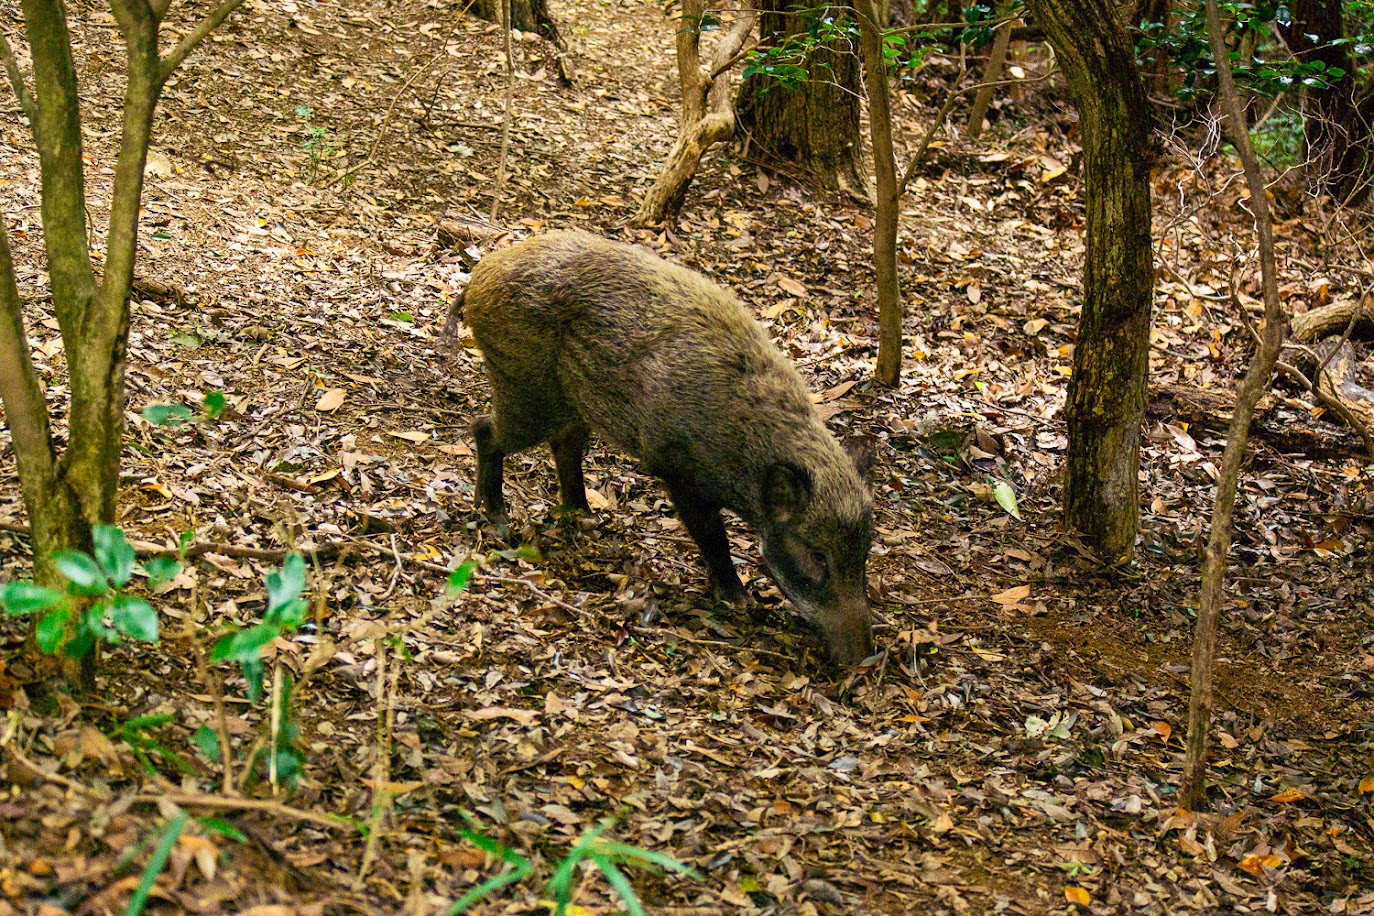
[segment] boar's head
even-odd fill
[[[865,570],[873,535],[871,500],[853,466],[813,470],[788,462],[778,462],[767,469],[762,496],[763,520],[759,528],[761,550],[774,580],[804,618],[820,631],[831,659],[841,666],[854,666],[872,654],[873,647]]]

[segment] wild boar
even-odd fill
[[[460,307],[485,358],[492,391],[492,414],[474,420],[478,496],[492,520],[504,525],[503,458],[549,440],[552,446],[563,505],[588,511],[582,463],[592,430],[663,480],[682,521],[698,546],[718,595],[736,603],[748,597],[732,562],[721,509],[734,511],[756,531],[770,575],[804,618],[817,627],[834,662],[853,666],[870,655],[873,645],[864,571],[873,535],[872,502],[853,460],[826,429],[799,374],[733,294],[694,272],[661,259],[638,246],[616,243],[576,230],[538,236],[485,256],[473,270]]]

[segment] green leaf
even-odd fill
[[[200,348],[203,344],[203,338],[198,334],[194,332],[181,332],[171,336],[171,342],[190,350],[195,350]]]
[[[264,665],[260,658],[255,657],[241,662],[241,666],[243,671],[247,687],[247,696],[250,702],[256,703],[263,693],[263,683]]]
[[[196,532],[193,530],[186,530],[179,536],[177,550],[183,554],[193,545],[196,540]]]
[[[277,625],[268,622],[221,637],[216,643],[211,652],[210,658],[211,662],[232,661],[241,662],[259,660],[261,648],[279,636],[281,631]]]
[[[564,912],[571,899],[573,877],[577,866],[591,851],[592,846],[603,832],[611,826],[614,820],[608,819],[585,831],[556,869],[547,886],[548,893],[559,903],[559,912]]]
[[[601,840],[596,845],[597,853],[612,855],[617,861],[628,862],[637,862],[655,865],[689,876],[697,880],[704,880],[704,876],[691,867],[664,854],[607,840]]]
[[[994,496],[998,504],[1009,514],[1018,520],[1022,519],[1018,508],[1016,495],[1014,490],[1006,481],[995,481],[993,488]]]
[[[265,580],[268,596],[268,613],[282,609],[301,595],[305,586],[305,561],[299,553],[293,553],[286,558],[281,570],[268,573]]]
[[[389,316],[391,320],[409,323],[415,320],[414,315],[406,312],[394,312]]]
[[[104,594],[108,591],[109,584],[98,563],[87,554],[77,551],[59,551],[52,556],[59,571],[68,579],[72,589],[75,593],[88,596],[96,596]]]
[[[217,420],[221,415],[227,406],[227,398],[222,392],[216,391],[211,391],[206,394],[203,401],[203,407],[206,417],[212,421]]]
[[[449,595],[459,594],[467,588],[471,579],[475,566],[474,561],[468,560],[455,569],[447,579],[446,590]]]
[[[624,903],[630,916],[647,916],[643,907],[630,883],[610,858],[602,856],[593,856],[593,860],[604,875],[611,886]]]
[[[44,653],[52,654],[58,651],[63,642],[69,611],[66,607],[59,607],[40,618],[35,629],[35,636],[38,646]]]
[[[132,574],[136,559],[133,547],[127,543],[123,531],[115,526],[101,524],[95,526],[92,532],[95,558],[116,588],[124,586],[129,580]]]
[[[249,842],[247,836],[225,820],[212,816],[205,816],[197,819],[202,829],[225,837],[241,843]]]
[[[63,602],[66,598],[63,594],[55,590],[43,587],[29,581],[8,582],[0,587],[0,604],[9,616],[19,616],[47,610]]]
[[[478,885],[453,904],[446,912],[446,916],[457,916],[465,911],[475,902],[506,885],[521,880],[532,872],[532,865],[527,859],[495,840],[471,830],[463,830],[461,835],[484,851],[499,857],[513,867],[508,870]]]
[[[178,404],[153,404],[145,408],[141,413],[141,417],[150,424],[161,427],[175,426],[193,419],[194,414],[188,407]]]
[[[150,893],[157,878],[165,869],[172,850],[182,833],[189,818],[189,814],[183,811],[175,816],[163,830],[159,843],[143,872],[139,883],[131,897],[125,910],[125,916],[139,916],[146,905]]]
[[[113,601],[113,624],[116,630],[128,637],[150,643],[158,642],[158,615],[148,601],[141,598],[124,595],[119,595]]]
[[[182,568],[181,562],[174,558],[166,556],[152,557],[143,563],[143,567],[149,581],[149,588],[155,588],[170,581],[178,575]]]

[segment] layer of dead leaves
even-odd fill
[[[467,422],[487,399],[476,351],[441,347],[436,336],[476,254],[436,247],[435,225],[489,211],[505,79],[499,33],[445,3],[251,2],[170,85],[150,163],[140,267],[154,292],[135,301],[123,524],[138,539],[167,545],[189,528],[205,543],[279,550],[325,548],[312,566],[313,624],[271,648],[270,666],[305,675],[292,700],[306,774],[277,800],[295,811],[370,818],[378,709],[395,719],[388,778],[396,800],[366,880],[355,883],[365,844],[357,829],[274,810],[220,810],[241,841],[193,821],[153,893],[153,907],[182,912],[436,912],[501,866],[458,834],[470,822],[533,860],[543,877],[588,827],[618,816],[612,836],[692,863],[706,880],[633,875],[652,913],[1373,912],[1369,476],[1350,438],[1292,390],[1267,401],[1239,508],[1232,596],[1223,636],[1213,815],[1176,810],[1196,557],[1246,329],[1228,307],[1234,237],[1246,247],[1240,203],[1203,171],[1177,165],[1160,177],[1160,292],[1144,459],[1144,547],[1133,571],[1103,570],[1053,527],[1082,252],[1082,209],[1067,116],[1047,104],[1024,129],[998,126],[976,150],[946,145],[905,202],[902,244],[909,312],[907,372],[899,392],[874,389],[868,215],[853,203],[804,192],[727,153],[708,159],[678,228],[637,239],[732,286],[754,307],[808,376],[833,427],[874,443],[880,536],[870,571],[885,656],[854,676],[825,669],[813,638],[763,577],[750,536],[731,528],[760,604],[750,612],[712,606],[692,548],[660,489],[620,456],[596,447],[588,460],[592,519],[558,517],[550,463],[541,451],[510,460],[509,496],[531,556],[495,541],[473,508]],[[212,549],[159,595],[164,643],[111,654],[97,695],[77,702],[43,693],[19,655],[22,628],[4,628],[5,780],[0,787],[0,913],[121,911],[173,806],[156,793],[218,790],[221,769],[192,749],[191,733],[219,720],[196,661],[221,622],[255,620],[271,563]],[[672,26],[650,5],[577,2],[555,8],[575,59],[577,87],[558,89],[545,44],[520,40],[505,227],[517,233],[580,224],[617,236],[673,132]],[[60,402],[65,364],[43,290],[37,164],[12,104],[0,118],[0,185],[41,374]],[[101,238],[120,75],[112,25],[87,9],[74,11],[87,111],[95,242]],[[1280,227],[1288,304],[1297,309],[1356,292],[1355,263],[1311,260],[1322,229],[1298,217]],[[224,417],[169,431],[135,416],[148,403],[200,403],[208,390],[228,395]],[[226,729],[241,760],[261,737],[264,715],[226,668]],[[170,712],[145,762],[113,734],[130,718]],[[910,138],[941,100],[935,84],[899,95]],[[479,907],[481,912],[535,912],[541,893],[534,881]],[[470,557],[482,564],[467,594],[446,597],[443,571]],[[588,873],[577,899],[591,913],[617,909],[604,884]],[[23,519],[11,460],[0,495],[6,519]],[[4,550],[7,576],[24,574],[26,542],[15,535]],[[399,668],[394,697],[376,675],[379,644]],[[238,767],[248,796],[271,798],[259,772]],[[997,482],[1013,487],[1024,523],[997,504]],[[1001,101],[1010,111],[1039,97],[1032,90]]]

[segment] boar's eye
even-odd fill
[[[826,552],[813,548],[810,552],[810,559],[812,568],[808,570],[810,577],[816,581],[821,582],[825,581],[828,577],[829,573],[829,558]]]

